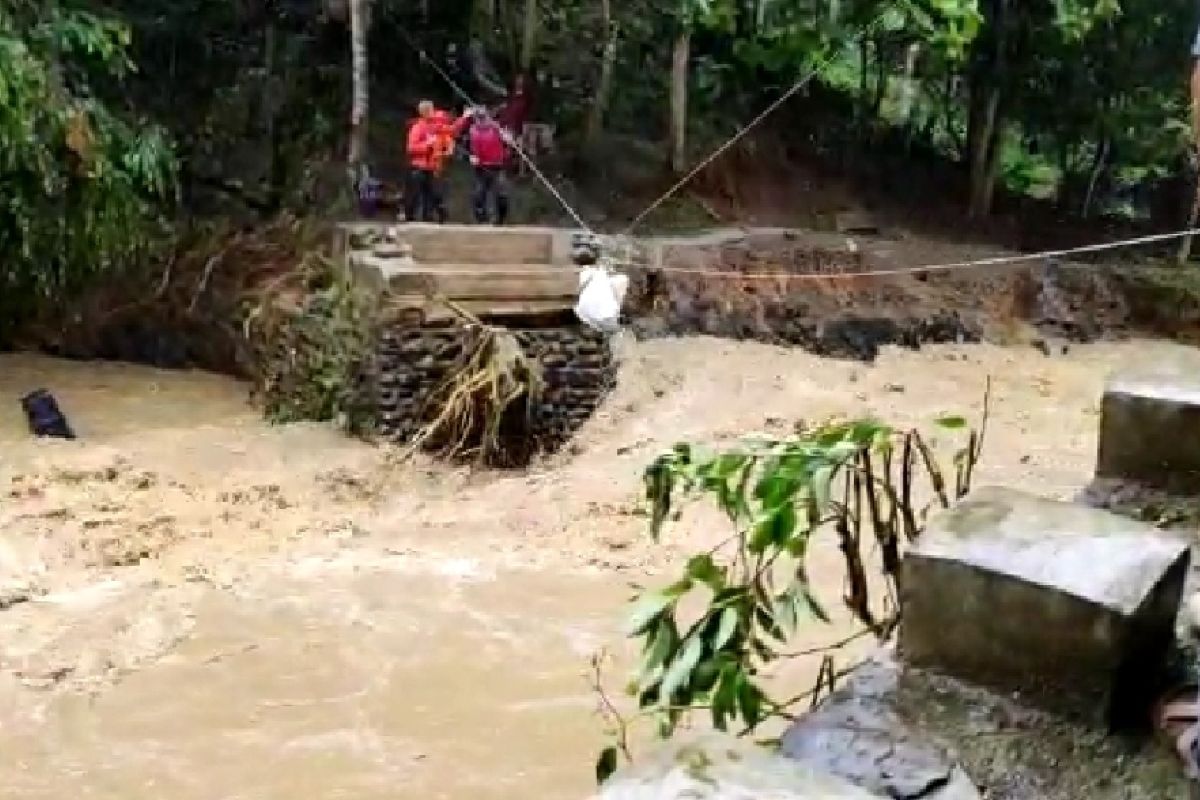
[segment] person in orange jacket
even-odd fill
[[[408,187],[405,199],[405,214],[408,221],[430,221],[434,218],[440,223],[445,223],[447,215],[441,177],[446,162],[453,153],[455,139],[470,121],[470,114],[466,113],[457,121],[452,121],[447,112],[436,109],[431,101],[422,101],[418,106],[418,118],[409,129],[406,148],[410,167]]]

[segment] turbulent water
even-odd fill
[[[690,338],[633,345],[617,392],[570,449],[527,473],[491,476],[401,459],[317,425],[268,427],[247,403],[245,387],[215,375],[0,355],[0,776],[7,797],[148,798],[278,800],[294,798],[580,798],[590,791],[592,758],[603,737],[589,678],[589,655],[606,646],[616,654],[608,685],[618,694],[627,653],[616,632],[630,582],[658,581],[690,547],[715,540],[725,528],[697,512],[660,548],[647,542],[636,502],[641,467],[660,449],[684,438],[716,441],[840,413],[872,412],[899,424],[923,424],[944,411],[978,414],[986,377],[993,377],[993,406],[981,478],[1060,497],[1071,496],[1091,475],[1099,394],[1106,372],[1124,360],[1152,358],[1168,345],[1145,343],[1077,347],[1064,357],[986,346],[886,352],[870,367],[764,346]],[[74,442],[36,440],[28,434],[17,398],[40,386],[55,393],[81,438]],[[839,604],[842,565],[827,542],[813,552],[810,571],[828,607]],[[834,626],[813,626],[803,637],[813,644],[839,639],[849,626],[843,617]],[[777,680],[802,686],[817,665],[794,664]]]

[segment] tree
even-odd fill
[[[370,0],[350,0],[349,7],[351,47],[351,76],[352,86],[351,135],[348,153],[348,161],[353,181],[361,176],[367,157],[369,124],[369,82],[368,38],[370,26]]]
[[[673,46],[670,76],[670,134],[669,165],[672,172],[680,175],[686,167],[687,126],[688,122],[687,108],[689,83],[688,78],[691,47],[691,33],[690,26],[684,23],[676,34]]]
[[[131,70],[129,29],[123,23],[50,0],[0,0],[0,182],[4,187],[0,211],[0,341],[24,319],[48,303],[58,302],[91,280],[139,263],[150,251],[162,229],[163,213],[176,195],[175,160],[163,130],[142,120],[129,120],[116,111],[118,105],[105,99],[112,87],[119,86]]]
[[[605,114],[611,94],[617,58],[617,49],[620,37],[619,27],[613,18],[610,0],[600,0],[602,29],[605,31],[606,37],[601,59],[600,71],[588,116],[585,143],[589,149],[597,144],[603,132]]]

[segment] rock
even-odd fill
[[[1180,494],[1200,493],[1200,356],[1189,351],[1163,361],[1143,364],[1113,376],[1106,388],[1102,408],[1096,475],[1100,479],[1126,480]]]
[[[641,756],[632,764],[612,775],[594,796],[592,800],[872,800],[872,795],[840,779],[786,758],[763,747],[724,735],[710,733],[691,738],[671,741],[654,751]]]
[[[944,745],[919,732],[902,719],[893,707],[899,671],[893,660],[879,658],[869,661],[853,673],[846,682],[814,711],[805,716],[786,731],[780,749],[785,756],[844,779],[881,797],[897,800],[979,800],[980,795],[973,782]]]
[[[1018,691],[1043,708],[1070,714],[1086,721],[1120,727],[1141,722],[1155,690],[1155,679],[1172,636],[1189,560],[1189,545],[1183,538],[1101,510],[1038,498],[1009,490],[981,489],[933,521],[902,563],[900,649],[908,662],[1003,691]]]

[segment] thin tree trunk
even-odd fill
[[[349,12],[350,16],[352,67],[352,91],[351,132],[348,161],[352,174],[357,177],[367,158],[369,118],[369,66],[367,45],[370,22],[369,0],[350,0]]]
[[[539,28],[539,8],[537,0],[525,0],[520,62],[521,71],[526,74],[530,73],[536,51]]]
[[[876,40],[875,45],[876,65],[876,79],[875,92],[872,102],[872,111],[871,116],[872,120],[878,119],[887,93],[888,85],[888,76],[886,56],[882,41]]]
[[[619,32],[611,17],[611,0],[600,0],[603,25],[608,37],[603,52],[600,74],[589,115],[585,143],[590,148],[597,144],[603,132],[605,114],[611,93],[616,61]]]
[[[983,5],[985,19],[984,32],[976,41],[984,49],[976,57],[973,62],[968,131],[968,148],[970,183],[969,215],[975,218],[987,216],[991,209],[995,183],[999,170],[999,146],[1002,127],[1001,110],[1002,88],[1006,79],[1006,12],[1008,0],[990,0]]]
[[[1081,209],[1081,217],[1085,219],[1089,217],[1098,181],[1105,167],[1109,152],[1109,138],[1103,137],[1099,145],[1093,163],[1087,187]]]
[[[868,114],[867,109],[869,102],[869,76],[870,70],[869,49],[870,45],[869,38],[864,36],[859,40],[859,60],[860,76],[858,101],[855,106],[857,135],[860,141],[865,140],[866,127]]]
[[[690,30],[684,28],[678,35],[675,41],[673,50],[670,93],[670,152],[669,165],[673,173],[681,174],[685,168],[686,156],[687,103],[688,91],[688,72],[690,57]]]
[[[995,86],[985,89],[986,93],[979,102],[978,116],[972,134],[969,138],[970,156],[970,191],[969,214],[972,218],[986,217],[990,212],[992,193],[988,178],[994,171],[992,162],[998,151],[1000,90]]]
[[[904,75],[899,102],[899,114],[906,126],[910,125],[917,86],[915,75],[916,68],[920,53],[920,43],[911,43],[906,51]]]

